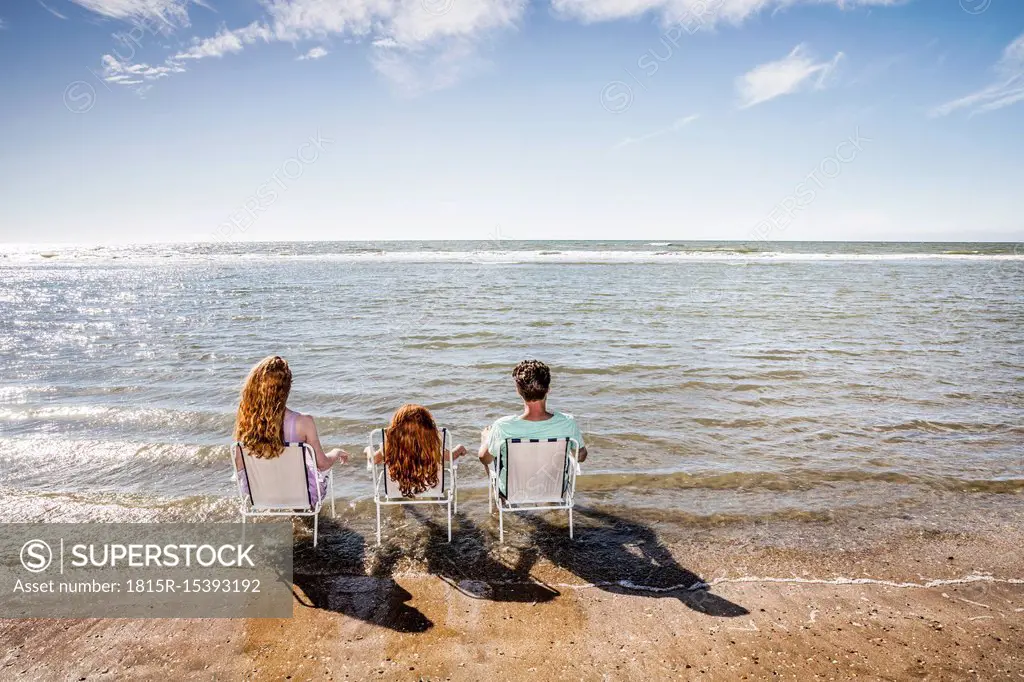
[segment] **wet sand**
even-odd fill
[[[446,544],[436,515],[399,512],[386,529],[403,536],[374,549],[342,519],[324,522],[323,543],[314,551],[302,531],[297,535],[294,618],[277,620],[29,620],[0,622],[0,679],[145,679],[187,676],[194,679],[476,679],[815,679],[1023,679],[1024,669],[1024,529],[1015,497],[1002,497],[998,516],[979,503],[960,511],[967,518],[984,511],[970,531],[941,530],[928,515],[863,522],[854,518],[825,523],[790,522],[771,526],[673,530],[597,509],[580,509],[579,539],[570,544],[560,515],[525,516],[511,523],[505,547],[494,544],[492,523],[460,516],[455,542]]]

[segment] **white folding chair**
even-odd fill
[[[269,516],[313,516],[313,546],[318,544],[318,515],[324,501],[320,494],[319,476],[312,447],[305,443],[285,443],[285,448],[279,456],[271,458],[258,458],[250,454],[242,444],[235,442],[232,451],[232,461],[236,453],[241,453],[242,469],[235,471],[234,477],[237,482],[240,501],[240,510],[243,524],[248,517]],[[336,515],[332,469],[327,476],[332,517]],[[309,489],[308,480],[311,471],[317,483],[314,496]]]
[[[448,540],[450,543],[452,535],[452,513],[457,511],[457,463],[444,456],[445,452],[450,450],[450,439],[448,430],[442,427],[440,434],[441,449],[438,465],[438,482],[436,486],[412,497],[403,497],[398,483],[391,478],[385,463],[377,463],[373,455],[380,447],[382,452],[386,435],[386,429],[374,429],[369,436],[370,455],[367,467],[372,474],[376,512],[376,540],[378,547],[381,542],[381,506],[423,504],[447,505]]]
[[[576,477],[580,472],[578,457],[580,446],[574,438],[563,438],[541,439],[506,439],[490,472],[489,499],[489,509],[493,514],[493,505],[496,504],[499,512],[499,537],[503,543],[503,514],[509,512],[545,510],[568,510],[570,540],[574,537],[573,520],[573,511]]]

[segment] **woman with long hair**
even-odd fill
[[[442,455],[446,461],[464,455],[467,449],[461,445],[442,453],[442,441],[435,421],[427,408],[413,404],[405,404],[395,412],[385,433],[383,445],[373,454],[368,446],[365,450],[368,457],[373,457],[377,463],[384,463],[391,479],[398,484],[403,496],[411,497],[437,486]]]
[[[243,385],[235,425],[235,440],[243,445],[252,456],[259,458],[276,458],[283,452],[286,443],[307,443],[314,452],[317,472],[310,471],[307,477],[311,499],[322,499],[326,493],[326,478],[322,475],[337,462],[347,463],[349,454],[340,448],[324,453],[313,417],[288,409],[287,403],[292,383],[292,374],[286,360],[279,356],[269,356],[253,367]],[[236,470],[242,470],[241,455],[236,450],[235,459]]]

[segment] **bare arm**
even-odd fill
[[[584,447],[579,449],[578,453],[577,460],[581,463],[585,461],[588,453],[586,447]]]
[[[368,445],[364,450],[368,462],[372,459],[373,463],[378,464],[383,463],[383,457],[382,448],[378,447],[376,451],[372,451]]]
[[[329,469],[337,462],[347,463],[350,455],[342,449],[335,449],[329,452],[325,453],[320,442],[315,422],[310,415],[301,415],[298,419],[296,424],[298,433],[301,439],[313,448],[318,470],[325,471]]]
[[[494,458],[490,453],[488,447],[491,427],[486,427],[481,433],[481,442],[478,457],[488,474],[489,475],[490,470],[489,466]]]
[[[444,450],[444,457],[445,461],[451,461],[457,459],[462,456],[466,454],[467,450],[465,446],[459,443],[453,450]]]

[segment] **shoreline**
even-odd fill
[[[453,543],[439,541],[440,527],[428,513],[414,518],[426,535],[391,525],[381,549],[368,547],[360,534],[324,518],[321,548],[313,550],[301,530],[296,539],[293,618],[257,620],[140,620],[120,619],[0,621],[0,635],[10,645],[0,669],[30,679],[140,679],[176,673],[199,679],[472,679],[524,676],[550,680],[645,677],[686,679],[845,678],[861,675],[889,680],[911,677],[1020,679],[1024,664],[1024,528],[1013,515],[989,519],[968,533],[882,523],[885,531],[841,522],[790,528],[677,529],[658,534],[641,522],[607,518],[606,512],[582,508],[577,542],[562,537],[564,520],[556,513],[514,523],[504,546],[494,543],[489,522],[477,526],[460,514]],[[551,525],[550,534],[524,532],[539,525]]]

